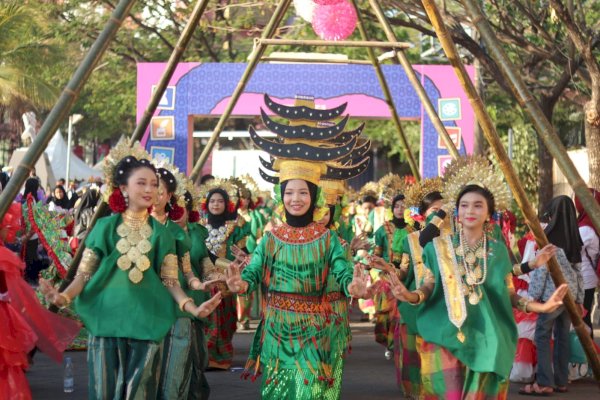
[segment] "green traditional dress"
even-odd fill
[[[397,380],[406,397],[418,398],[421,392],[421,365],[419,353],[419,348],[423,341],[418,334],[416,321],[419,305],[412,305],[405,302],[397,302],[400,318],[395,334],[396,347],[395,352],[395,360]],[[422,249],[419,243],[420,231],[410,233],[404,238],[402,244],[401,275],[404,276],[403,283],[410,291],[417,289],[423,282],[425,269],[422,259]]]
[[[163,341],[160,352],[161,365],[159,379],[158,398],[166,400],[175,399],[187,399],[192,375],[192,365],[193,361],[191,356],[192,342],[192,315],[182,311],[176,306],[176,320]],[[176,252],[179,266],[178,271],[179,283],[182,289],[189,296],[194,291],[189,288],[184,274],[191,271],[190,251],[191,241],[189,235],[178,225],[168,218],[164,225],[176,240]]]
[[[394,343],[394,333],[399,317],[395,299],[391,293],[389,286],[384,281],[384,290],[374,296],[375,307],[376,311],[375,336],[376,342],[382,344],[388,351],[393,351]],[[375,245],[374,254],[381,257],[387,262],[392,263],[399,264],[402,247],[402,241],[407,235],[412,228],[409,226],[399,229],[390,221],[386,221],[379,227],[375,233]],[[371,275],[375,275],[375,281],[380,280],[379,270],[373,270]]]
[[[221,369],[228,369],[231,365],[233,358],[233,349],[232,340],[237,328],[236,296],[224,290],[225,295],[217,308],[208,318],[205,330],[209,355],[209,367]],[[230,260],[234,260],[231,251],[232,246],[236,245],[242,249],[246,248],[246,241],[249,231],[249,225],[245,223],[244,218],[238,217],[237,219],[228,221],[221,228],[212,228],[207,222],[205,226],[208,232],[208,236],[205,242],[208,250],[216,257]],[[216,277],[209,274],[208,279]],[[218,271],[221,275],[224,271]]]
[[[174,239],[164,226],[150,216],[139,230],[126,227],[120,213],[99,219],[86,240],[86,248],[80,270],[90,274],[90,279],[74,302],[76,310],[90,333],[88,350],[89,386],[88,398],[93,399],[144,399],[156,397],[156,383],[155,370],[159,345],[175,321],[175,303],[160,278],[176,278],[177,264]]]
[[[339,392],[327,391],[328,387],[336,384],[333,370],[334,356],[339,355],[336,344],[332,343],[331,331],[335,324],[331,303],[341,295],[340,289],[345,293],[353,277],[353,269],[336,235],[320,224],[312,223],[302,228],[293,228],[286,224],[279,225],[265,235],[255,251],[250,264],[242,271],[242,279],[248,283],[248,292],[253,290],[261,284],[267,296],[265,313],[257,329],[243,377],[251,377],[253,381],[262,371],[262,399],[339,399]],[[330,293],[328,285],[330,275],[334,276],[340,287],[332,287]]]
[[[445,235],[435,239],[424,248],[423,261],[433,274],[435,283],[430,298],[419,308],[417,322],[418,331],[429,345],[422,350],[422,369],[423,389],[426,395],[442,397],[446,399],[481,398],[506,398],[508,387],[508,378],[516,350],[517,331],[512,310],[507,277],[511,278],[512,267],[506,247],[502,242],[487,234],[488,245],[483,254],[477,254],[479,271],[474,274],[482,284],[474,286],[465,279],[466,265],[463,261],[463,252],[458,236]]]
[[[238,210],[238,214],[244,218],[248,227],[248,235],[246,241],[246,248],[249,254],[252,254],[256,247],[259,240],[262,238],[264,226],[266,222],[264,217],[258,210]],[[254,293],[249,293],[245,295],[237,297],[237,308],[238,322],[241,324],[247,329],[249,323],[250,315],[254,298]]]
[[[193,318],[191,326],[192,330],[191,340],[192,344],[191,352],[192,364],[191,380],[189,390],[188,399],[193,400],[205,400],[209,398],[210,392],[210,388],[205,375],[205,370],[208,365],[208,353],[206,339],[204,331],[206,324],[206,319]],[[200,277],[204,276],[204,272],[202,268],[202,260],[208,257],[208,253],[205,242],[208,236],[208,232],[204,226],[196,223],[187,223],[188,233],[191,241],[190,256],[191,266],[195,276]],[[194,300],[195,304],[200,304],[208,300],[210,296],[208,292],[192,290],[189,294]]]

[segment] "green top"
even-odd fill
[[[117,265],[117,259],[122,255],[116,248],[116,243],[120,239],[116,231],[122,220],[121,214],[115,214],[98,220],[85,242],[87,248],[93,250],[99,258],[98,268],[75,301],[75,308],[91,335],[105,337],[119,337],[145,340],[160,341],[170,329],[175,320],[175,302],[161,280],[160,273],[163,260],[167,254],[175,254],[175,240],[167,229],[152,217],[147,218],[153,232],[149,240],[152,246],[147,255],[151,263],[150,268],[143,272],[143,278],[137,285],[130,281],[127,271],[121,270]]]
[[[402,254],[408,255],[409,259],[407,273],[403,283],[409,291],[413,291],[418,288],[415,277],[414,265],[419,262],[422,266],[422,249],[419,245],[418,239],[421,232],[417,231],[410,234],[403,239],[403,245]],[[406,302],[400,302],[399,300],[398,305],[402,322],[407,325],[408,334],[418,334],[417,325],[417,315],[420,305],[413,305]]]
[[[248,213],[251,221],[247,221],[246,225],[248,225],[248,234],[246,243],[246,247],[249,253],[252,253],[255,249],[259,240],[262,236],[264,227],[266,220],[264,216],[257,210],[249,210]]]
[[[380,227],[379,227],[375,233],[375,246],[380,247],[382,251],[381,257],[387,262],[399,262],[399,258],[402,253],[403,245],[402,245],[404,238],[409,234],[407,228],[397,229],[392,222],[387,221]]]
[[[456,282],[458,264],[454,249],[458,244],[458,235],[438,237],[425,246],[423,256],[424,263],[431,271],[435,278],[435,286],[430,297],[419,309],[417,321],[418,331],[425,341],[437,344],[447,349],[470,369],[476,372],[492,372],[504,377],[508,377],[512,366],[518,337],[506,280],[507,275],[511,273],[512,268],[506,247],[501,241],[493,238],[488,234],[487,265],[487,277],[480,287],[484,297],[474,306],[464,297],[466,317],[461,327],[465,340],[461,343],[458,337],[458,329],[450,320],[446,297],[452,305],[450,282]],[[449,273],[444,273],[445,279],[443,284],[441,268]],[[461,314],[459,306],[457,312]]]
[[[205,241],[208,236],[208,233],[205,227],[197,223],[187,223],[188,230],[188,234],[191,240],[190,257],[193,273],[194,271],[195,276],[200,278],[204,276],[202,268],[202,260],[208,256],[208,252],[206,246]],[[210,296],[208,292],[197,290],[189,290],[188,295],[193,298],[196,305],[199,305],[204,302],[209,300]]]
[[[338,230],[337,230],[340,237],[346,241],[346,242],[351,243],[351,242],[355,235],[354,236],[353,224],[351,219],[349,217],[348,221],[345,221],[344,218],[340,218]]]
[[[276,361],[280,368],[300,368],[308,372],[312,368],[319,370],[323,364],[331,365],[331,355],[329,342],[330,330],[325,328],[329,322],[326,310],[308,312],[304,307],[308,305],[324,304],[324,300],[320,300],[328,290],[327,284],[329,275],[333,275],[340,287],[335,288],[347,295],[347,287],[353,279],[352,263],[347,260],[345,251],[336,234],[319,224],[313,223],[303,228],[294,228],[284,224],[275,227],[271,232],[267,232],[256,249],[249,264],[242,272],[242,279],[248,283],[248,292],[253,290],[260,284],[270,296],[260,325],[251,348],[250,360],[255,360],[259,354],[262,365],[273,365]],[[299,300],[284,302],[286,304],[272,305],[273,297],[277,293],[283,293]]]
[[[182,270],[182,259],[190,250],[192,242],[188,234],[175,222],[168,218],[167,219],[164,225],[176,240],[176,252],[178,260],[178,277],[181,288],[189,297],[193,291],[189,288],[185,277]],[[193,318],[193,316],[187,312],[183,312],[176,306],[175,310],[176,318]]]

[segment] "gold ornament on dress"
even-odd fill
[[[118,268],[124,271],[128,271],[128,276],[131,282],[135,284],[139,283],[143,278],[143,272],[150,268],[150,261],[147,254],[152,248],[151,244],[149,240],[152,234],[152,229],[148,223],[148,215],[147,211],[135,213],[130,210],[126,210],[122,215],[123,222],[117,228],[117,233],[120,238],[115,246],[121,255],[117,260],[117,264]]]
[[[179,286],[178,273],[178,262],[176,254],[167,254],[164,259],[162,264],[161,269],[160,275],[164,285],[168,287],[172,287]]]

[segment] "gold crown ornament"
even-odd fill
[[[509,208],[511,203],[512,197],[509,189],[505,182],[501,173],[494,168],[484,157],[478,156],[471,156],[467,157],[462,157],[452,161],[446,168],[448,174],[444,173],[444,187],[442,195],[451,208],[454,208],[458,196],[465,186],[473,184],[486,189],[493,195],[497,210],[505,210]]]
[[[407,208],[418,208],[423,199],[429,194],[436,191],[441,192],[443,191],[443,181],[439,176],[434,178],[427,178],[421,181],[415,183],[408,188],[404,194],[405,198],[404,202]]]
[[[151,157],[139,142],[138,140],[130,147],[128,138],[123,137],[104,159],[102,167],[106,188],[103,193],[104,201],[108,203],[111,194],[117,186],[114,179],[118,163],[127,156],[132,156],[139,160],[144,159],[151,162]]]
[[[176,166],[167,162],[159,162],[156,160],[152,160],[154,165],[157,170],[161,168],[164,169],[172,174],[175,180],[176,184],[176,188],[173,194],[175,198],[177,205],[181,207],[185,207],[185,196],[187,176],[180,171]]]
[[[384,176],[378,181],[379,189],[379,198],[383,200],[386,207],[392,206],[390,205],[394,197],[399,194],[405,194],[407,187],[404,181],[398,174],[389,173]]]
[[[378,197],[379,187],[378,183],[376,182],[370,181],[372,182],[367,182],[365,185],[361,187],[358,193],[358,199],[361,200],[366,196],[370,196],[376,198]]]

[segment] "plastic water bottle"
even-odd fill
[[[72,393],[74,390],[74,383],[73,366],[71,357],[65,357],[64,380],[64,392],[67,393]]]

